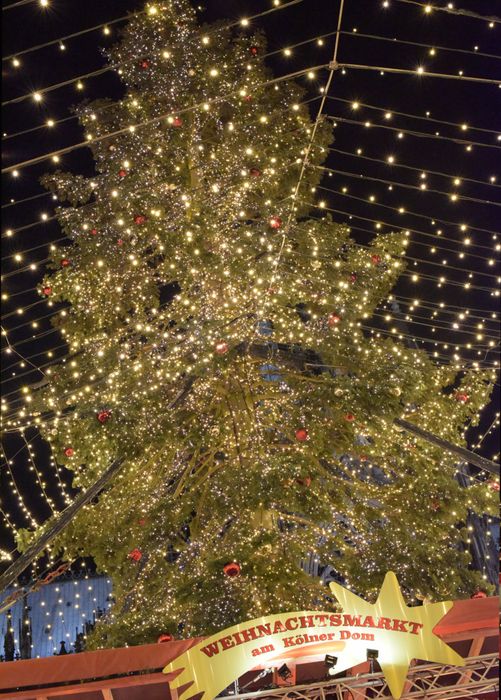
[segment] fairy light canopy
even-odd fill
[[[283,246],[271,255],[267,282],[271,287],[293,254],[286,245],[294,211],[308,209],[300,224],[306,231],[326,215],[347,226],[361,253],[368,250],[375,234],[402,231],[406,268],[389,297],[355,330],[369,336],[398,339],[403,347],[422,347],[437,364],[450,363],[454,369],[488,370],[494,383],[499,366],[499,217],[501,177],[499,166],[501,139],[497,122],[500,89],[499,22],[495,16],[459,12],[452,3],[446,9],[408,0],[375,1],[361,4],[345,0],[342,17],[324,0],[250,3],[212,2],[196,11],[201,22],[222,19],[245,34],[264,28],[269,41],[264,59],[274,71],[265,88],[278,91],[284,77],[294,75],[306,92],[291,108],[282,107],[285,116],[308,109],[314,125],[303,134],[303,147],[296,160],[300,174],[292,188],[286,215],[268,222],[283,235]],[[117,8],[111,0],[69,14],[60,12],[65,2],[14,2],[4,20],[28,26],[22,47],[17,36],[6,49],[4,118],[5,172],[3,242],[3,412],[6,431],[0,475],[5,488],[2,556],[6,561],[14,547],[12,535],[21,527],[34,527],[65,507],[74,496],[70,475],[57,455],[52,455],[29,413],[33,392],[45,382],[57,360],[77,364],[63,335],[50,324],[52,316],[67,317],[67,306],[53,301],[50,285],[42,282],[45,266],[56,249],[68,242],[57,223],[55,195],[41,190],[39,176],[62,169],[94,176],[88,147],[110,139],[99,130],[110,106],[104,101],[87,111],[85,134],[69,107],[82,99],[121,98],[124,93],[119,78],[131,68],[126,56],[104,67],[100,47],[112,45],[129,9],[157,19],[158,7],[128,0]],[[471,447],[496,460],[499,408],[495,399],[480,406],[464,428]],[[136,100],[130,106],[130,123],[116,130],[116,135],[146,131],[152,123]],[[181,104],[159,116],[173,128],[180,127],[194,109]],[[319,134],[327,123],[334,128],[334,143],[321,146],[327,158],[321,166],[315,160]],[[227,91],[224,65],[209,66],[207,80]],[[155,55],[146,49],[141,59],[147,71],[150,61],[174,61],[167,47]],[[212,31],[201,31],[193,52],[211,46]],[[223,91],[196,106],[209,113],[219,104]],[[273,114],[250,115],[249,125],[266,124]],[[126,178],[134,162],[123,160],[118,178]],[[76,203],[83,215],[92,218],[93,205]],[[61,265],[71,267],[71,257],[61,254]],[[284,169],[279,152],[271,166]],[[119,181],[109,197],[120,199]],[[93,236],[91,223],[84,222],[82,230]],[[154,210],[148,216],[161,219],[163,212]],[[487,482],[482,472],[470,479]],[[216,179],[211,194],[220,195]],[[324,254],[321,248],[314,256],[321,262]]]

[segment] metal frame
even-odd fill
[[[435,700],[449,700],[471,698],[476,698],[484,693],[499,691],[498,664],[498,654],[488,654],[467,659],[464,667],[436,664],[426,664],[412,667],[409,672],[405,691],[402,700],[420,699]],[[305,685],[284,687],[274,690],[266,690],[231,696],[233,700],[287,700],[365,700],[367,689],[371,690],[370,700],[387,700],[392,697],[382,673],[375,673],[336,679]]]

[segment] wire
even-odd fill
[[[494,16],[484,16],[468,10],[446,6],[438,6],[426,4],[426,5],[416,0],[397,0],[395,1],[413,5],[420,7],[424,10],[428,7],[432,7],[432,11],[442,11],[449,14],[482,20],[488,22],[501,23],[501,18]]]
[[[13,254],[2,257],[2,260],[7,260],[11,258],[15,258],[19,254],[24,255],[35,250],[59,243],[65,240],[70,240],[68,236],[65,236],[34,246],[30,248],[24,249]]]
[[[490,144],[469,140],[427,133],[408,129],[392,127],[388,125],[380,124],[374,124],[369,122],[363,123],[359,121],[343,117],[328,115],[328,118],[336,122],[343,122],[360,126],[367,126],[371,128],[379,128],[402,133],[413,136],[435,140],[448,141],[461,145],[470,146],[475,146],[488,148],[501,149],[501,147],[494,144]]]
[[[92,71],[74,78],[69,79],[56,84],[39,89],[35,91],[37,95],[42,95],[66,86],[73,84],[78,80],[101,75],[112,70],[116,70],[116,66],[107,66],[107,67]],[[5,107],[9,105],[20,103],[28,99],[33,99],[33,92],[31,93],[22,95],[18,97],[2,102],[0,106]]]
[[[4,297],[2,298],[5,300],[9,300],[14,297],[27,294],[28,293],[34,291],[35,291],[39,288],[36,286],[28,288],[27,288],[19,292],[11,293],[5,293]]]
[[[7,203],[2,205],[1,208],[3,209],[19,205],[24,203],[30,201],[51,195],[52,193],[48,191],[19,200]]]
[[[436,263],[432,261],[407,255],[405,257],[411,260],[421,262],[432,265],[441,266],[440,263]],[[19,325],[9,329],[9,333],[21,327],[32,324],[33,320]],[[357,247],[361,247],[370,250],[371,246],[361,244],[356,244]],[[51,311],[50,314],[38,318],[42,319],[54,315],[55,311]],[[491,277],[495,277],[495,275],[489,275],[486,273],[479,272],[478,274]],[[366,231],[366,229],[362,229],[351,225],[349,228],[354,228],[362,231]],[[34,341],[30,338],[23,341],[20,344]],[[457,268],[453,266],[449,266],[449,268],[467,271],[462,268]],[[435,276],[426,276],[429,278],[435,280],[440,279]],[[16,315],[17,312],[12,312],[9,314],[4,315],[9,316]],[[47,300],[43,300],[38,301],[31,305],[32,306]],[[301,255],[304,257],[310,257],[305,254],[294,253],[297,255]]]
[[[461,125],[453,122],[437,119],[430,117],[407,113],[387,108],[383,108],[359,101],[360,100],[350,100],[333,96],[329,96],[328,99],[353,105],[356,101],[357,106],[364,107],[382,112],[391,112],[392,115],[396,114],[397,115],[430,122],[438,123],[444,125],[452,126],[457,128],[461,128]],[[472,126],[468,124],[466,129],[498,135],[500,130],[495,130]]]
[[[10,238],[15,234],[24,230],[58,219],[62,214],[56,214],[49,217],[47,216],[40,221],[32,222],[21,227],[13,229],[9,229],[0,237],[5,238]],[[69,207],[63,210],[63,214],[70,212],[82,211],[97,206],[97,202],[91,202],[75,207]],[[157,187],[161,187],[168,183],[164,180],[158,182],[155,186],[151,186],[136,189],[130,194],[135,195],[141,192],[146,191],[150,192]],[[268,115],[277,115],[291,111],[291,106],[286,108],[272,111]],[[321,98],[318,96],[297,103],[298,106],[307,105]],[[302,127],[297,127],[284,132],[284,135],[290,135],[302,130]],[[213,144],[214,140],[210,138],[199,141],[200,145],[206,143]],[[249,124],[253,124],[258,122],[250,121]],[[56,196],[52,195],[57,199],[55,200],[59,202]],[[28,198],[26,201],[33,198]]]
[[[56,215],[52,215],[41,220],[30,223],[14,229],[7,229],[8,233],[2,234],[1,238],[9,238],[16,233],[30,229],[37,226],[55,221],[59,217]],[[89,205],[84,205],[78,208],[81,209]]]
[[[31,263],[11,272],[6,273],[3,275],[3,279],[7,279],[29,270],[35,271],[37,265],[40,265],[47,262],[52,258],[47,257],[39,261],[36,261],[36,263]]]
[[[7,279],[30,270],[35,270],[37,266],[41,265],[47,262],[51,259],[51,255],[41,260],[36,261],[36,263],[31,263],[15,270],[5,273],[2,279]],[[153,189],[160,188],[165,184],[165,181],[161,181],[153,188],[150,186],[145,187],[135,190],[133,194],[137,194],[145,190],[152,191]],[[80,213],[84,209],[96,206],[96,203],[92,202],[77,208]],[[37,225],[34,223],[19,229],[11,230],[11,233]],[[205,185],[202,185],[196,189],[197,191],[205,189]],[[59,216],[54,216],[45,220],[47,221],[56,219]],[[238,184],[226,190],[226,192],[239,186]],[[70,208],[64,211],[72,213],[74,209]],[[52,245],[51,241],[39,247],[43,247],[46,245]],[[288,133],[300,130],[296,129]],[[3,237],[8,236],[5,233]]]
[[[44,303],[45,299],[40,299],[28,305],[23,308],[23,312],[24,312],[42,303]],[[3,320],[12,316],[16,316],[19,314],[15,311],[4,314],[2,317]]]
[[[489,84],[499,85],[500,81],[495,79],[480,77],[475,77],[438,73],[423,71],[390,67],[373,66],[356,64],[340,63],[337,67],[359,70],[375,71],[389,73],[414,75],[415,76],[448,79]]]
[[[7,167],[2,169],[2,173],[8,173],[18,169],[36,164],[56,155],[61,155],[85,147],[89,147],[104,140],[123,134],[144,126],[158,122],[170,116],[188,113],[198,109],[202,109],[204,104],[215,104],[239,93],[239,89],[219,97],[185,108],[166,113],[144,121],[137,124],[133,124],[98,137],[75,144]],[[312,71],[328,68],[328,64],[320,64],[265,81],[259,84],[259,87],[263,87],[299,77]]]
[[[462,224],[432,216],[425,215],[405,209],[404,211],[400,212],[398,208],[387,205],[377,202],[371,202],[363,198],[352,195],[342,192],[332,192],[340,196],[361,201],[371,206],[379,206],[399,213],[402,215],[407,215],[427,220],[433,220],[445,224],[457,227],[459,228]],[[499,232],[473,226],[469,226],[469,229],[490,234],[499,235]]]
[[[347,35],[354,38],[358,37],[371,39],[389,42],[395,44],[402,44],[443,51],[463,53],[473,56],[479,56],[501,60],[501,56],[494,54],[486,53],[478,51],[473,51],[464,49],[448,47],[434,44],[432,45],[411,41],[377,35],[367,34],[359,32],[354,33],[349,31],[341,31],[341,34]]]
[[[473,271],[463,267],[456,267],[452,265],[447,265],[447,269],[452,269],[464,272],[470,272],[499,280],[499,276],[492,274]],[[435,266],[444,267],[441,263],[437,263],[429,260],[411,256],[406,253],[401,257],[406,259]],[[311,256],[295,251],[288,254],[304,257],[314,257],[314,259],[323,259],[322,256]],[[370,250],[373,246],[357,243],[356,246],[362,248]],[[434,279],[439,279],[439,277],[434,277]],[[355,229],[358,227],[350,227]]]
[[[322,207],[318,204],[313,203],[305,200],[297,200],[302,203],[313,208],[319,209],[323,211],[335,212],[340,210],[333,209],[329,207],[325,206]],[[468,288],[475,289],[479,289],[484,291],[491,292],[491,288],[482,287],[468,283]],[[419,277],[435,280],[439,278],[421,273],[419,273]],[[448,280],[447,279],[447,283],[455,286],[464,287],[464,284]],[[356,218],[364,219],[365,218],[354,214],[350,216],[354,216]],[[402,275],[416,274],[418,273],[411,273],[403,272]],[[359,199],[361,198],[351,197],[355,199]],[[371,218],[367,220],[372,221]]]
[[[320,207],[319,205],[303,202],[310,206],[352,217],[374,223],[375,220],[364,217],[341,210],[325,207]],[[10,277],[19,274],[28,270],[33,270],[35,264],[32,263],[22,268],[6,274],[3,277]],[[11,332],[39,320],[47,317],[47,315],[42,316],[9,329],[9,332]],[[411,259],[423,262],[427,264],[438,265],[432,261],[416,258]],[[441,280],[436,276],[429,276],[419,273],[420,277],[436,280]],[[36,262],[36,266],[41,265],[51,259],[51,256],[42,260]],[[472,288],[484,289],[487,292],[492,290],[474,285],[468,285]],[[452,284],[458,286],[464,287],[463,284],[447,281],[447,284]],[[429,235],[435,237],[433,234],[426,234],[423,232],[413,231],[422,235]],[[350,228],[360,228],[349,224],[345,224]],[[362,247],[367,247],[362,244],[356,244]],[[386,222],[378,222],[390,226]],[[48,314],[48,316],[53,315],[54,311]],[[453,268],[463,270],[465,268]],[[356,200],[361,198],[352,197]],[[478,274],[488,274],[479,272]],[[359,230],[365,231],[364,228]],[[311,219],[315,221],[318,219]]]
[[[121,68],[133,64],[147,55],[136,57],[133,59],[91,71],[87,73],[78,75],[64,81],[57,83],[35,90],[36,94],[41,95],[48,93],[75,83],[86,78],[99,76],[107,72],[116,71]],[[33,98],[33,91],[6,101],[0,104],[3,107],[13,104],[20,103],[26,100]],[[319,39],[335,34],[335,32],[329,34],[319,35],[307,40],[292,45],[288,48],[293,49]],[[261,59],[263,60],[279,52],[280,50],[262,54]],[[3,140],[13,138],[16,134],[3,137]],[[31,131],[30,129],[23,132],[19,132],[17,135]],[[53,121],[52,126],[59,122]],[[161,52],[158,52],[157,56],[161,56]],[[152,56],[148,53],[148,57]],[[76,116],[70,118],[77,118]]]
[[[494,183],[474,179],[463,176],[452,175],[452,174],[421,168],[411,166],[398,162],[379,159],[356,153],[353,153],[336,148],[331,147],[327,150],[352,157],[379,163],[396,168],[407,169],[416,172],[439,176],[453,180],[459,177],[462,182],[471,182],[476,184],[485,185],[492,187],[501,188],[501,186]]]
[[[369,38],[397,43],[407,44],[450,51],[459,51],[467,54],[484,56],[501,60],[501,56],[497,56],[493,54],[487,54],[479,52],[473,52],[460,49],[455,49],[448,47],[427,45],[414,42],[406,41],[373,35],[360,33],[354,33],[345,31],[341,31],[339,33],[345,35],[353,37]],[[300,47],[317,40],[324,39],[337,34],[339,32],[335,31],[316,36],[289,46],[284,49],[280,49],[266,53],[263,58],[283,53],[284,51]],[[35,127],[3,136],[1,140],[6,140],[30,133],[43,128],[47,128],[47,124],[43,124]],[[55,120],[51,120],[51,127],[70,120],[77,119],[77,115]],[[106,105],[99,109],[95,110],[96,115],[115,105]],[[89,77],[90,73],[85,76],[77,76],[68,82],[70,83],[84,77]],[[115,69],[120,65],[126,65],[127,61],[122,64],[118,64],[109,70]],[[329,99],[336,99],[341,101],[350,102],[339,98],[329,97]],[[126,16],[114,21],[121,21],[128,18]],[[52,44],[70,37],[63,37]],[[91,29],[99,28],[107,25],[99,25]],[[15,57],[13,55],[7,58]]]
[[[500,418],[496,415],[491,423],[489,427],[479,439],[477,443],[474,446],[475,449],[479,449],[481,447],[482,443],[487,436],[489,434],[493,427],[495,427],[499,419]]]
[[[63,348],[68,349],[68,343],[66,342],[56,346],[52,346],[50,350],[46,350],[26,356],[22,356],[22,361],[32,364],[29,360],[42,355],[46,355],[50,352],[53,353]],[[7,372],[20,362],[17,360],[4,368],[3,367],[3,372]],[[33,369],[23,374],[29,374],[35,369],[45,375],[41,368],[43,365],[37,367],[32,365]],[[4,383],[18,379],[21,375],[15,375],[2,381]],[[56,358],[57,363],[61,362],[62,357]],[[70,352],[64,357],[71,357]],[[14,348],[12,352],[16,352]]]
[[[444,254],[452,254],[456,253],[459,256],[456,250],[433,244],[433,249],[439,251],[443,251]],[[425,247],[429,244],[410,238],[408,239],[409,247],[413,245]],[[464,258],[465,256],[472,257],[480,260],[487,261],[492,260],[492,258],[488,258],[470,253],[463,253]],[[349,228],[357,230],[366,233],[374,235],[375,232],[373,231],[349,224]],[[440,264],[435,262],[429,258],[425,260],[418,258],[410,258],[408,259],[419,260],[434,265]],[[469,270],[468,268],[460,267],[452,267],[452,269],[456,269],[466,271],[477,273],[479,270]],[[498,275],[492,275],[496,277]]]
[[[418,340],[438,346],[442,345],[447,348],[451,346],[455,347],[465,347],[472,350],[477,349],[478,352],[488,349],[487,348],[478,346],[472,348],[472,344],[454,343],[450,341],[441,341],[435,338],[426,338],[418,335],[402,333],[399,329],[395,332],[369,326],[362,324],[359,326],[367,330],[377,333],[382,333],[391,337],[406,338],[414,340]]]
[[[464,306],[456,306],[447,302],[447,306],[452,309],[456,309],[466,314],[470,317],[478,318],[483,319],[483,317],[473,315],[468,313],[470,310],[485,314],[494,313],[490,310],[480,309],[472,307],[465,309]],[[416,303],[415,297],[409,297],[403,296],[399,294],[398,299],[411,301],[413,304]],[[428,306],[424,301],[418,300],[419,306],[423,306],[426,308],[434,309],[434,306]],[[439,307],[441,312],[448,313],[456,313],[458,312],[448,311],[447,309]],[[391,295],[387,298],[391,301],[393,300],[393,296],[397,297],[396,295]],[[439,303],[445,303],[444,301]],[[492,319],[493,321],[496,319]]]
[[[393,318],[387,321],[389,322],[396,323],[403,322],[423,326],[434,329],[444,330],[450,332],[455,329],[451,329],[450,326],[440,325],[437,323],[426,323],[423,321],[419,321],[412,319],[411,321],[401,320],[397,318]],[[456,331],[457,333],[476,336],[480,334],[486,339],[495,340],[499,340],[499,335],[492,336],[485,333],[479,333],[479,331],[470,331],[461,329]],[[387,314],[381,313],[374,311],[373,316],[384,318],[386,318]],[[435,338],[433,342],[442,342]],[[448,341],[451,345],[453,341]]]
[[[62,345],[54,346],[49,349],[33,355],[23,357],[22,359],[26,361],[31,359],[40,355],[46,354],[49,352],[53,352],[63,347],[68,347],[66,342]],[[483,331],[485,329],[476,329],[473,333],[463,329],[457,329],[458,333],[463,333],[462,332],[471,334],[476,335],[482,330]],[[35,341],[31,338],[25,340],[15,344],[11,349],[18,348],[22,344]],[[416,260],[430,264],[435,264],[428,261],[416,258],[405,256],[412,260]],[[57,329],[53,329],[49,331],[42,334],[39,338],[46,335],[57,331]],[[299,255],[302,257],[313,257],[305,254],[294,252],[293,255]],[[362,247],[369,250],[373,246],[368,246],[357,244],[357,247]],[[427,318],[413,312],[413,317],[421,318],[425,319]],[[440,321],[438,318],[436,321],[431,321],[433,322],[425,325],[432,325],[440,323]],[[485,323],[491,321],[492,323],[496,322],[492,319],[482,319]],[[497,337],[499,336],[493,336],[483,333],[487,338]],[[316,255],[314,259],[326,259]],[[4,368],[6,370],[10,370],[8,369],[14,365],[10,365]],[[11,381],[17,377],[13,377],[13,378],[5,380],[7,381]],[[453,314],[455,312],[450,312],[444,311],[447,313]],[[35,303],[41,303],[46,300],[40,300],[40,302]],[[6,317],[13,314],[6,314],[5,317]],[[30,371],[24,374],[32,373]],[[463,322],[463,326],[467,325]],[[449,331],[453,329],[447,328]],[[460,268],[452,268],[455,269],[462,269]],[[422,303],[420,306],[424,306]],[[23,375],[17,375],[18,377]],[[413,320],[410,322],[414,322]],[[438,326],[439,328],[442,326]],[[31,305],[34,306],[35,304]]]
[[[390,312],[377,311],[373,310],[372,316],[384,318],[387,323],[408,323],[423,326],[436,330],[444,330],[448,332],[454,331],[458,333],[477,336],[481,332],[478,330],[452,329],[449,325],[440,325],[441,323],[448,324],[446,320],[440,320],[429,322],[427,318],[413,313],[413,317],[400,319],[393,316],[391,319],[386,319]],[[2,380],[2,385],[12,381],[17,381],[24,376],[31,375],[35,370],[44,373],[42,370],[54,366],[60,365],[62,361],[72,357],[72,353],[68,353],[36,367],[33,364],[33,369]],[[28,362],[36,357],[68,347],[67,342],[63,344],[53,347],[48,351],[44,351],[22,358]],[[443,341],[436,337],[428,339],[430,343],[457,345],[454,341]],[[19,393],[21,388],[3,394],[4,400],[8,397]],[[493,340],[499,340],[499,335],[492,336],[482,332],[483,337]],[[4,369],[7,371],[19,362],[17,361]],[[422,323],[414,318],[419,318],[423,320]],[[20,401],[24,397],[20,397]]]
[[[1,140],[4,141],[34,132],[44,128],[52,128],[52,127],[65,122],[78,119],[78,115],[74,115],[56,120],[49,120],[51,124],[47,123],[10,134],[4,134]],[[95,113],[101,113],[115,105],[115,103],[106,105],[96,110],[95,109]]]
[[[18,1],[2,7],[2,11],[4,11],[16,8],[30,3],[36,1],[34,0],[18,0]]]
[[[349,178],[353,178],[361,180],[368,180],[407,189],[418,191],[424,194],[429,193],[438,194],[446,197],[450,199],[451,195],[455,195],[458,201],[467,201],[479,204],[501,207],[501,202],[494,202],[490,200],[485,200],[460,194],[455,192],[446,192],[427,187],[423,189],[417,186],[380,178],[376,178],[368,175],[335,169],[335,170],[321,166],[311,166],[317,169],[327,171],[337,175],[342,175]],[[318,189],[322,189],[332,191],[322,186],[318,186]]]
[[[474,330],[476,335],[482,330],[493,332],[498,329],[479,329],[478,326],[479,325],[471,315],[467,316],[470,323],[462,322],[460,329],[450,325],[456,323],[455,319],[458,315],[450,310],[450,312],[444,311],[454,318],[450,319],[440,318],[438,314],[434,316],[418,314],[414,311],[405,311],[400,309],[399,313],[401,313],[406,323],[414,323],[414,319],[420,319],[429,323],[446,324],[448,325],[437,325],[439,329],[460,333],[464,331]],[[487,335],[486,337],[499,339],[499,332],[498,335]],[[420,304],[418,308],[426,311],[430,309]],[[393,310],[389,309],[388,314],[396,314]],[[385,304],[390,304],[395,302],[386,301]],[[392,315],[392,319],[400,320]],[[494,324],[494,319],[490,321]],[[485,319],[483,323],[487,322]]]
[[[358,215],[352,212],[331,208],[328,210],[351,217],[372,223],[384,225],[392,229],[398,228],[399,229],[404,229],[405,228],[394,224],[385,221],[372,219]],[[441,240],[460,243],[464,243],[456,239],[444,238],[436,234],[429,233],[413,228],[404,227],[410,232],[426,237],[429,237],[435,240]],[[474,243],[475,248],[483,248],[489,250],[493,249],[490,247]]]
[[[50,46],[58,44],[59,45],[66,40],[80,36],[90,32],[116,24],[116,23],[130,19],[130,15],[128,14],[117,18],[71,34],[69,34],[47,42],[33,46],[15,53],[6,56],[2,58],[2,61],[7,61]],[[138,16],[146,12],[144,11],[139,11],[135,13]]]
[[[443,267],[441,263],[437,263],[431,260],[412,257],[406,253],[405,257],[410,260],[422,262],[432,265]],[[339,223],[344,223],[350,230],[352,229],[374,235],[375,232],[350,224],[346,224],[346,222],[336,222]],[[456,267],[448,265],[449,268],[467,272],[473,272],[476,274],[486,274],[477,271],[462,267]],[[436,247],[449,253],[455,253],[453,249]],[[355,245],[362,247],[370,247],[359,243]],[[409,245],[417,242],[410,239],[409,240]],[[498,279],[498,275],[489,275],[487,275]],[[484,260],[486,259],[480,256],[473,256]],[[418,244],[419,245],[427,245],[425,244]]]
[[[37,342],[41,339],[45,337],[54,333],[59,332],[59,329],[55,328],[51,328],[51,329],[38,334],[31,337],[15,343],[15,347],[17,348],[22,345],[28,343],[32,343]],[[56,346],[51,346],[47,352],[52,351]],[[455,312],[447,312],[452,314]],[[423,304],[424,309],[425,308]]]
[[[442,345],[445,347],[453,346],[454,348],[465,347],[470,350],[475,350],[471,343],[456,343],[440,341],[436,338],[426,338],[412,334],[408,334],[400,331],[395,332],[369,326],[360,323],[360,327],[373,332],[386,334],[400,339],[405,338],[430,343],[436,347]],[[53,365],[59,364],[62,360],[66,359],[72,355],[66,355],[51,363]],[[16,404],[23,401],[23,396],[11,403],[10,407],[14,408]],[[72,389],[60,397],[63,398],[74,393],[74,389]],[[11,413],[6,416],[7,421],[12,420],[15,414]],[[480,350],[477,344],[477,352],[480,352],[488,349],[483,346]],[[103,381],[106,377],[102,377],[99,381]],[[487,350],[490,352],[495,349],[491,348]],[[14,432],[20,429],[18,428],[14,428]],[[18,392],[15,391],[10,393],[10,395]]]
[[[78,32],[63,36],[45,43],[33,46],[16,53],[4,57],[1,61],[6,61],[47,47],[52,45],[59,44],[64,41],[114,24],[131,19],[131,15],[127,14],[113,20],[96,25]],[[303,0],[292,0],[284,5],[280,5],[246,18],[249,22],[258,18],[303,2]],[[211,31],[203,32],[205,35],[209,35],[226,30],[236,25],[240,25],[242,20],[239,20],[226,24]],[[145,14],[148,10],[134,11],[134,17]],[[10,9],[8,6],[1,9],[3,10]],[[24,0],[27,2],[31,0]],[[14,7],[15,5],[9,6]]]

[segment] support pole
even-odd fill
[[[15,560],[5,573],[0,576],[0,593],[13,583],[17,578],[43,551],[46,547],[58,534],[64,530],[69,523],[83,507],[91,501],[112,479],[122,466],[124,459],[116,459],[108,468],[86,491],[81,493],[59,516],[57,520],[35,541],[31,544],[25,552]]]
[[[499,476],[500,472],[500,467],[495,463],[465,448],[456,445],[436,436],[432,433],[417,426],[405,420],[396,418],[394,424],[430,443],[433,444],[461,457],[461,459],[486,471]]]

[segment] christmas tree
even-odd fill
[[[273,78],[265,64],[264,36],[243,34],[224,24],[201,28],[187,0],[160,0],[132,18],[109,57],[127,86],[124,99],[81,105],[78,113],[96,163],[92,179],[57,171],[43,181],[59,198],[58,219],[71,244],[56,250],[40,291],[50,303],[64,303],[53,320],[68,345],[69,358],[47,371],[50,383],[30,396],[29,410],[59,463],[73,470],[75,487],[86,488],[118,457],[126,458],[121,471],[97,502],[83,509],[54,544],[69,559],[86,555],[112,578],[116,602],[112,614],[94,630],[91,646],[152,643],[161,633],[188,636],[208,634],[238,621],[287,610],[326,608],[322,586],[301,569],[300,560],[310,553],[331,564],[345,583],[370,598],[379,589],[386,571],[395,571],[410,597],[444,598],[470,595],[482,578],[468,567],[466,515],[471,511],[485,512],[494,506],[495,493],[481,482],[462,489],[455,479],[455,458],[399,430],[392,422],[401,415],[455,443],[463,441],[464,426],[487,401],[492,376],[479,371],[460,374],[392,338],[368,337],[363,327],[399,279],[408,238],[404,231],[376,236],[367,248],[353,241],[348,227],[333,223],[329,216],[313,217],[305,202],[314,192],[332,135],[328,122],[318,124],[298,196],[294,196],[314,123],[299,82]]]

